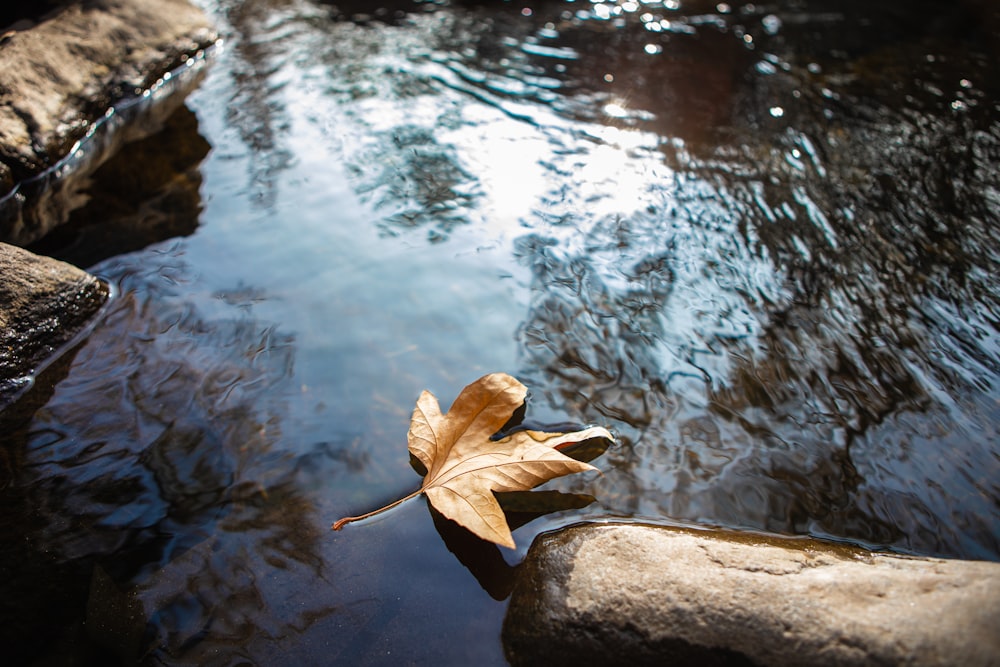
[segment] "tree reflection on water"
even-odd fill
[[[94,371],[62,380],[53,399],[34,416],[30,430],[19,430],[3,445],[27,452],[21,468],[5,492],[35,507],[20,523],[7,526],[9,550],[27,542],[46,557],[18,564],[5,557],[7,575],[26,580],[69,577],[71,594],[59,601],[41,594],[36,599],[38,613],[48,614],[54,606],[69,616],[87,599],[87,623],[116,628],[153,621],[170,634],[157,639],[165,651],[178,651],[210,622],[214,631],[233,640],[255,631],[246,621],[272,595],[254,573],[305,570],[311,579],[324,577],[316,540],[325,532],[302,488],[317,484],[332,465],[357,472],[366,464],[366,454],[347,443],[321,442],[297,456],[281,447],[284,389],[294,364],[294,338],[248,318],[207,319],[186,304],[181,290],[168,290],[161,278],[188,272],[183,261],[166,249],[156,264],[116,262],[122,296],[113,304],[102,327],[101,339],[120,343],[83,346],[73,361]],[[120,586],[139,612],[123,620],[108,592]],[[15,597],[9,619],[38,631],[22,597]],[[113,583],[87,589],[90,567]],[[127,634],[109,633],[109,642],[126,641]],[[141,656],[122,655],[130,663]],[[128,647],[104,646],[119,652]]]
[[[584,418],[622,420],[630,443],[601,497],[611,513],[682,517],[788,532],[817,534],[932,553],[996,557],[998,531],[989,506],[997,499],[995,441],[975,435],[995,430],[997,282],[988,268],[997,249],[996,171],[988,163],[1000,148],[995,111],[996,79],[983,69],[989,34],[975,32],[969,49],[934,57],[949,29],[966,34],[969,17],[950,16],[937,34],[908,14],[907,29],[867,40],[841,30],[848,15],[811,8],[812,21],[789,9],[765,16],[773,28],[761,30],[762,17],[747,9],[719,19],[754,46],[752,72],[728,88],[727,115],[717,110],[701,133],[684,132],[665,112],[684,89],[660,74],[653,101],[645,88],[634,98],[668,120],[635,123],[664,133],[660,146],[672,171],[630,212],[582,225],[592,231],[574,249],[538,235],[522,246],[522,260],[533,269],[533,303],[522,333],[526,374],[550,390],[553,405],[575,402]],[[664,48],[673,62],[698,63],[697,52],[674,34]],[[573,39],[577,70],[586,70],[586,41]],[[951,484],[965,487],[961,508],[953,503]],[[644,279],[647,266],[657,267],[653,284]],[[596,72],[607,68],[595,58],[589,64]],[[901,63],[913,65],[899,80]],[[643,70],[628,81],[645,81]]]

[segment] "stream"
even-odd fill
[[[1000,561],[1000,70],[1000,12],[988,1],[797,0],[728,4],[697,0],[369,2],[302,0],[199,0],[225,38],[196,70],[201,81],[169,117],[110,158],[81,185],[87,197],[65,226],[28,248],[76,264],[114,285],[118,293],[95,330],[0,419],[1,635],[16,663],[262,665],[506,664],[499,631],[517,567],[536,534],[582,521],[628,520],[805,535],[899,553]],[[335,533],[331,522],[387,504],[420,486],[405,448],[410,412],[425,388],[447,407],[467,383],[498,370],[527,384],[532,420],[606,425],[618,441],[593,463],[601,471],[556,479],[542,488],[595,497],[591,504],[540,515],[514,531],[515,551],[484,544],[429,513],[423,498]]]

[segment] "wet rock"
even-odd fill
[[[0,409],[30,386],[33,375],[40,371],[63,348],[86,329],[109,296],[108,287],[96,278],[68,264],[39,256],[16,247],[0,243]]]
[[[29,27],[17,23],[0,44],[0,193],[7,193],[14,184],[52,166],[67,154],[73,143],[85,134],[89,125],[117,100],[141,92],[159,77],[217,39],[205,15],[186,0],[95,0],[84,3],[73,3],[45,17]]]
[[[786,539],[739,533],[699,531],[634,525],[577,526],[539,537],[529,551],[513,593],[503,630],[505,650],[512,665],[647,664],[756,665],[994,665],[1000,663],[1000,563],[917,558],[880,554],[808,540]]]

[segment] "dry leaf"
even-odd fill
[[[550,433],[528,430],[518,431],[498,440],[491,440],[523,403],[526,395],[526,388],[512,376],[496,373],[481,378],[463,389],[446,415],[441,413],[437,399],[426,390],[422,393],[414,410],[408,435],[409,451],[427,470],[421,488],[413,494],[382,509],[357,517],[347,517],[336,522],[333,527],[337,531],[347,523],[376,514],[422,492],[439,512],[484,539],[511,548],[516,545],[494,492],[526,491],[556,477],[595,469],[588,464],[573,459],[558,451],[558,447],[596,438],[614,439],[605,428],[593,427],[570,433]]]

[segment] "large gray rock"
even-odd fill
[[[541,536],[532,545],[515,586],[503,630],[505,649],[512,665],[738,665],[1000,665],[1000,563],[913,558],[875,553],[808,540],[784,539],[741,533],[699,531],[635,525],[588,525]]]
[[[68,264],[40,256],[0,242],[0,409],[8,404],[30,385],[34,376],[66,346],[85,331],[109,297],[108,287],[96,278]]]

